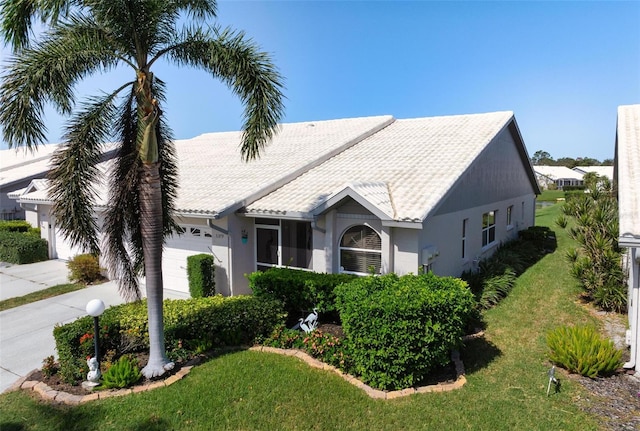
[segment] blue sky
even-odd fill
[[[617,106],[640,103],[640,2],[590,1],[569,2],[515,1],[484,2],[382,1],[219,1],[217,24],[242,30],[270,54],[286,81],[286,110],[284,122],[306,121],[387,114],[404,118],[510,110],[514,112],[529,153],[544,149],[554,157],[591,157],[601,160],[613,157]],[[203,72],[160,65],[155,74],[166,81],[169,89],[164,110],[177,138],[189,138],[207,132],[239,130],[242,122],[242,107],[236,97],[224,86]],[[109,75],[97,76],[77,87],[80,94],[111,90],[132,76],[129,70],[120,70]],[[62,133],[62,119],[49,109],[47,116],[49,142],[58,142]]]

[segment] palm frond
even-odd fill
[[[64,139],[66,144],[52,156],[51,169],[48,175],[51,182],[50,197],[54,202],[52,210],[57,225],[71,244],[88,250],[93,253],[99,253],[96,222],[93,218],[93,210],[97,197],[94,187],[100,176],[98,165],[102,155],[102,144],[110,132],[116,110],[113,101],[117,95],[117,91],[99,98],[94,98],[85,104],[70,121]]]
[[[71,4],[78,3],[77,1],[61,0],[4,0],[0,6],[0,20],[2,23],[0,30],[3,38],[12,48],[16,52],[29,46],[33,19],[39,19],[41,22],[54,24],[58,21],[59,17],[67,14]]]
[[[245,107],[241,151],[244,159],[248,160],[258,157],[260,152],[277,131],[277,124],[284,113],[283,78],[272,63],[268,54],[259,50],[257,46],[241,32],[234,32],[228,29],[222,30],[214,29],[211,33],[197,29],[186,31],[177,42],[166,50],[174,61],[178,63],[203,68],[227,84],[232,91],[240,97]]]
[[[45,102],[51,102],[63,114],[69,114],[74,104],[73,88],[77,81],[100,69],[106,70],[114,66],[119,59],[102,31],[89,21],[74,21],[74,23],[60,26],[47,35],[47,40],[32,48],[24,49],[10,60],[0,88],[0,122],[3,128],[3,138],[11,147],[24,145],[29,148],[33,148],[44,141],[46,129],[42,118]]]

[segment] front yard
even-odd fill
[[[181,381],[168,387],[138,394],[92,402],[75,407],[47,404],[23,391],[0,395],[0,429],[5,430],[272,430],[401,430],[463,430],[596,430],[602,422],[582,411],[578,404],[588,396],[574,378],[558,372],[562,385],[560,392],[547,397],[547,375],[550,365],[546,359],[545,333],[559,324],[598,322],[576,299],[579,289],[570,275],[564,255],[570,241],[563,230],[553,227],[552,221],[559,212],[559,205],[538,210],[536,224],[548,226],[557,233],[558,248],[520,276],[510,295],[497,306],[485,313],[486,328],[484,337],[469,341],[461,353],[466,369],[467,384],[461,389],[445,393],[420,394],[394,400],[374,400],[333,373],[310,368],[297,358],[250,351],[230,353],[214,358],[195,368]]]

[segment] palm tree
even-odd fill
[[[49,102],[61,113],[69,116],[62,149],[52,158],[50,194],[54,202],[52,211],[61,229],[71,243],[96,253],[99,249],[96,221],[92,218],[97,196],[94,186],[100,179],[99,165],[105,142],[110,139],[120,143],[109,176],[109,203],[105,213],[103,253],[111,273],[118,278],[120,293],[127,299],[140,298],[138,276],[146,276],[150,345],[150,359],[142,373],[147,377],[159,376],[172,366],[165,354],[163,324],[162,249],[164,238],[175,230],[173,217],[177,175],[171,132],[162,115],[161,105],[165,102],[164,82],[153,74],[152,67],[160,61],[204,69],[227,84],[243,101],[244,117],[241,155],[247,161],[256,157],[277,130],[277,124],[283,112],[282,78],[267,55],[242,33],[205,25],[216,13],[216,0],[5,0],[0,6],[3,38],[13,47],[14,55],[8,62],[0,88],[0,121],[4,139],[10,147],[25,147],[32,150],[45,141],[44,107]],[[110,92],[93,97],[75,106],[74,85],[80,80],[117,67],[131,68],[132,80]],[[46,30],[35,40],[31,36],[33,19],[43,20]],[[178,25],[189,18],[188,25]]]

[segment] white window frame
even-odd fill
[[[496,221],[498,210],[494,210],[482,214],[482,245],[483,249],[489,248],[496,243]],[[493,233],[493,240],[490,239]],[[485,220],[487,220],[487,224],[485,226]]]
[[[367,253],[376,254],[380,254],[380,267],[377,272],[380,272],[382,268],[382,238],[379,232],[369,225],[365,223],[366,224],[361,224],[353,225],[344,230],[344,231],[340,237],[339,244],[339,255],[340,273],[352,274],[364,276],[371,274],[369,272],[365,272],[353,271],[345,270],[342,264],[342,257],[343,251],[350,252],[350,251]],[[380,249],[359,248],[351,247],[344,247],[342,244],[344,237],[348,232],[354,228],[361,228],[363,227],[368,228],[376,234],[380,240],[381,245]]]

